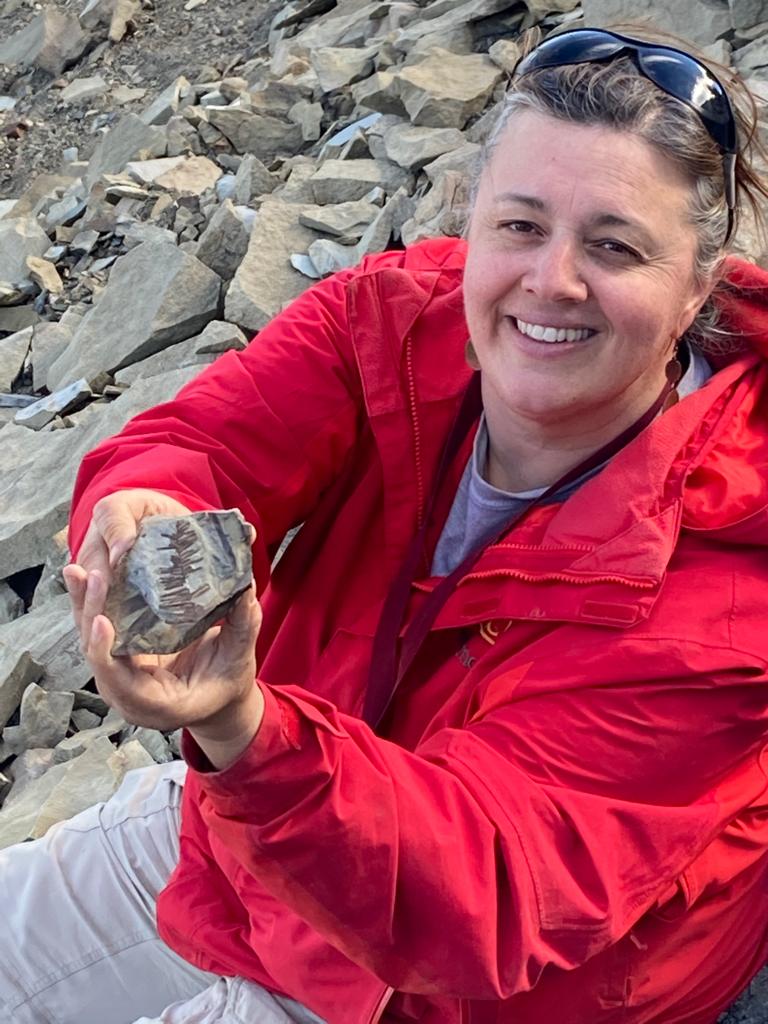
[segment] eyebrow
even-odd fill
[[[638,233],[647,245],[652,245],[654,241],[652,237],[644,227],[636,221],[622,217],[614,213],[604,212],[596,215],[590,223],[595,227],[626,227]],[[494,203],[517,202],[539,212],[546,212],[547,204],[540,198],[519,193],[511,192],[503,192],[494,197]]]

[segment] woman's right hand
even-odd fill
[[[94,505],[91,522],[78,554],[77,560],[64,568],[63,572],[72,603],[76,623],[86,644],[89,636],[93,617],[102,609],[89,607],[90,602],[86,601],[86,592],[89,576],[95,573],[100,584],[97,588],[105,594],[108,589],[113,568],[134,543],[141,520],[150,515],[189,515],[191,510],[176,500],[160,492],[138,488],[118,491],[101,499]]]

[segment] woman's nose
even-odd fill
[[[522,286],[530,293],[551,301],[561,301],[584,302],[588,296],[588,289],[582,273],[574,242],[569,239],[559,239],[551,238],[544,241],[531,255],[531,264],[522,279]]]

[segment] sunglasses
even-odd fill
[[[737,127],[732,107],[724,87],[711,71],[689,54],[672,46],[648,43],[605,30],[593,29],[574,29],[549,38],[537,47],[517,65],[517,78],[538,69],[585,63],[606,63],[624,56],[630,57],[642,75],[667,94],[684,103],[696,112],[708,133],[723,152],[724,191],[728,212],[727,242],[732,230],[736,198]]]

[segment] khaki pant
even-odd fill
[[[0,850],[0,1024],[306,1024],[324,1024],[318,1017],[293,1001],[274,997],[262,988],[242,979],[220,979],[185,963],[158,938],[155,926],[155,901],[178,857],[179,810],[185,766],[177,762],[130,772],[113,798],[55,826],[40,840]]]

